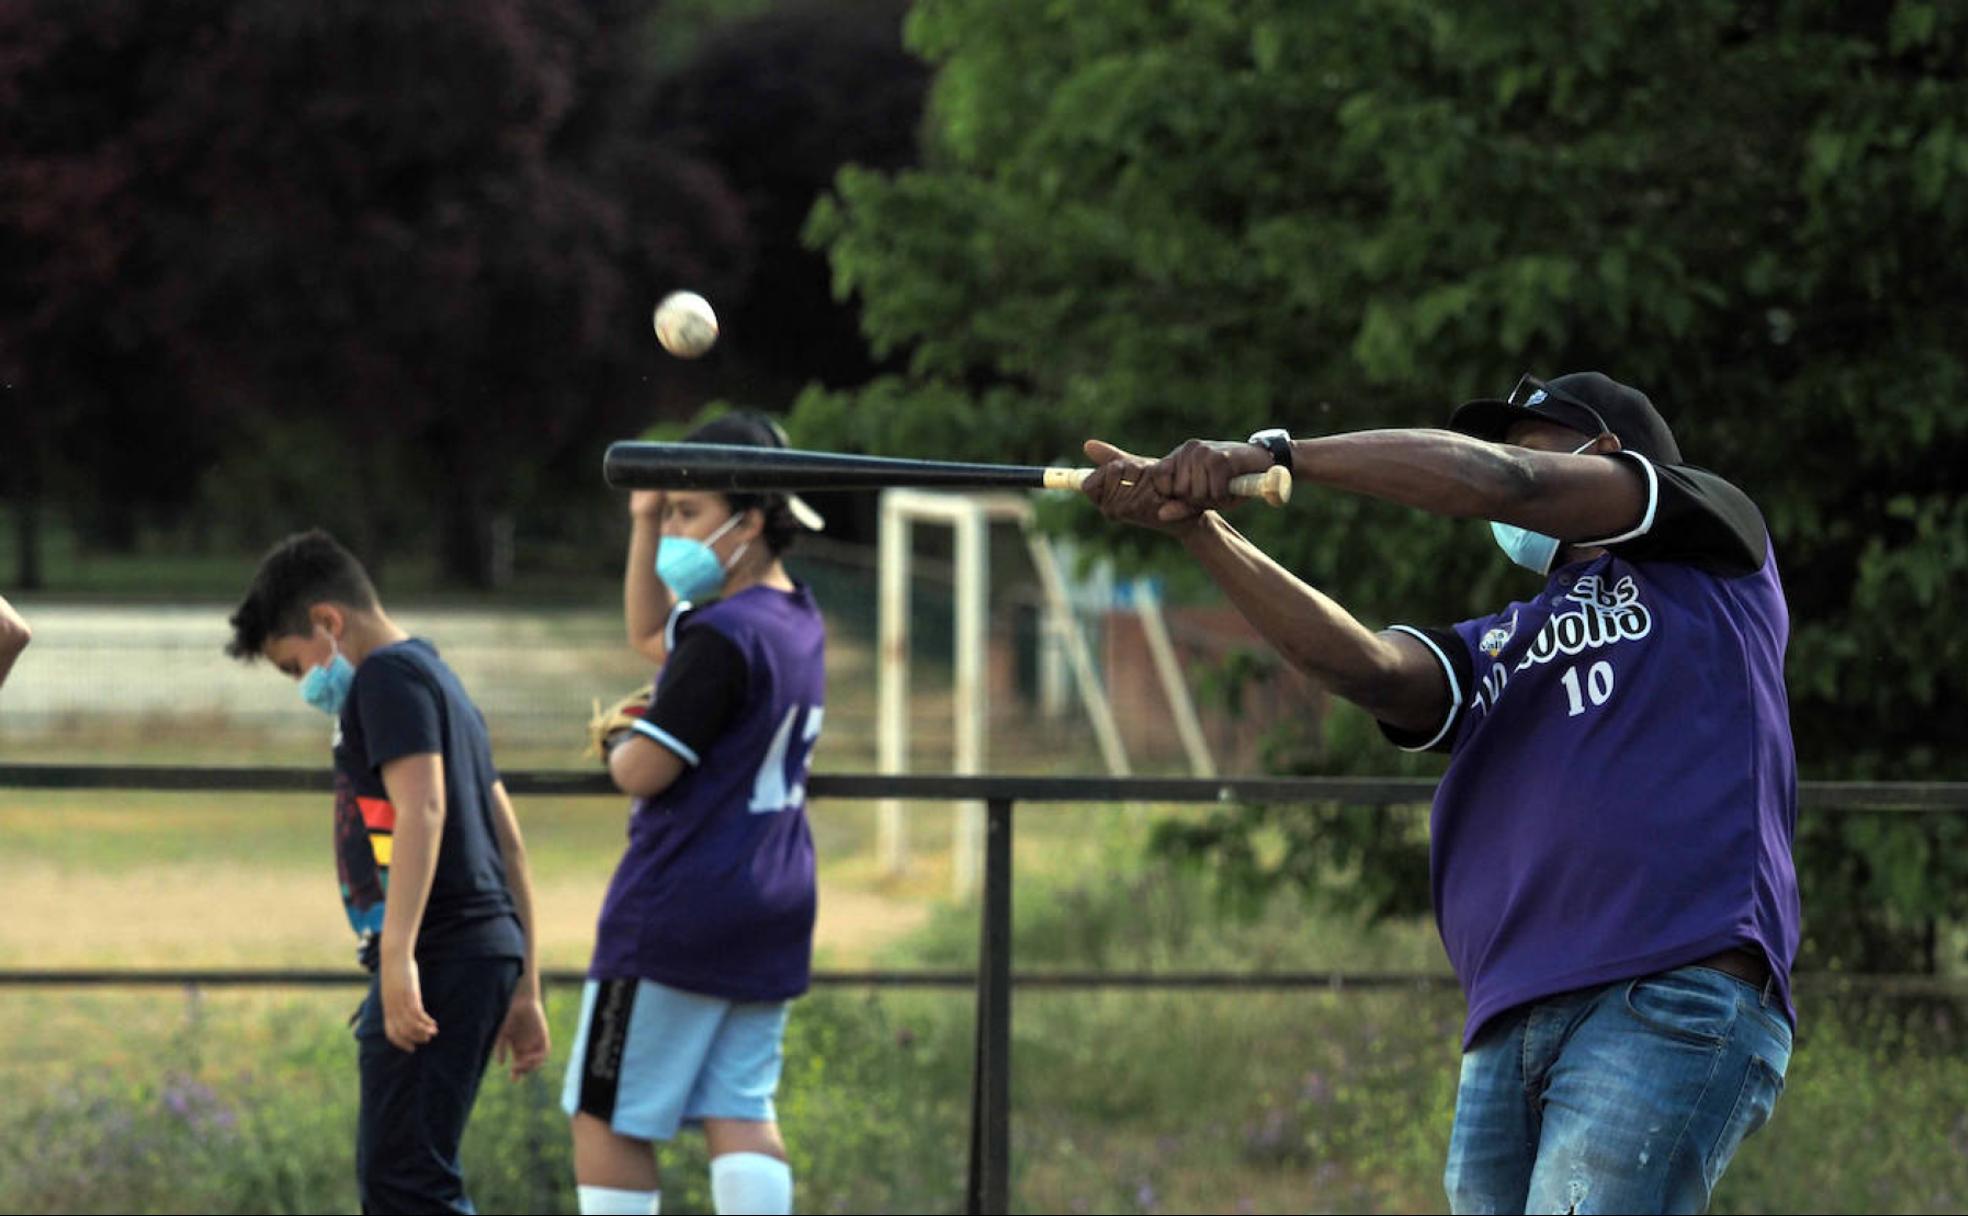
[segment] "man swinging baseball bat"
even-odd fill
[[[1799,901],[1790,851],[1795,811],[1795,762],[1782,673],[1788,614],[1765,522],[1746,495],[1717,475],[1684,463],[1667,423],[1642,392],[1593,372],[1522,381],[1508,398],[1463,404],[1444,430],[1384,430],[1293,440],[1277,429],[1238,443],[1190,441],[1157,461],[1093,440],[1085,448],[1098,467],[1083,491],[1106,514],[1176,538],[1282,655],[1376,717],[1396,745],[1448,753],[1431,820],[1431,884],[1441,937],[1468,999],[1459,1092],[1444,1182],[1455,1212],[1700,1212],[1742,1140],[1770,1117],[1790,1056],[1794,1015],[1788,976],[1799,942]],[[1222,516],[1229,479],[1275,466],[1303,481],[1459,518],[1487,519],[1502,554],[1542,580],[1533,593],[1490,614],[1439,628],[1398,625],[1376,633],[1247,542]]]

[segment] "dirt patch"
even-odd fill
[[[235,864],[166,863],[96,877],[42,862],[0,860],[0,887],[9,893],[9,916],[0,919],[0,960],[13,967],[129,966],[134,967],[241,966],[334,967],[351,958],[351,939],[330,868],[254,870]],[[883,946],[919,927],[930,913],[926,902],[830,884],[823,879],[815,946],[827,966],[868,966]],[[584,879],[536,882],[535,899],[542,965],[556,969],[586,966],[605,884]]]
[[[861,967],[875,962],[882,947],[916,930],[928,919],[932,907],[926,902],[894,899],[877,892],[830,886],[822,884],[815,935],[816,953],[826,966],[839,967]]]

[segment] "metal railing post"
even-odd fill
[[[1012,799],[996,798],[987,803],[983,913],[977,989],[976,1049],[974,1062],[970,1168],[966,1211],[974,1216],[1009,1212],[1009,1112],[1011,1055]]]

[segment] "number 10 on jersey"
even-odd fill
[[[1591,665],[1583,682],[1583,691],[1577,665],[1567,668],[1560,677],[1569,701],[1569,716],[1578,716],[1585,711],[1587,697],[1593,707],[1603,706],[1611,696],[1614,686],[1614,670],[1607,660],[1599,660]]]

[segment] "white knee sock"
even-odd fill
[[[657,1216],[660,1212],[660,1190],[642,1191],[582,1185],[577,1187],[579,1212],[584,1216]]]
[[[788,1164],[774,1157],[758,1153],[740,1152],[717,1156],[710,1161],[710,1171],[714,1207],[721,1216],[786,1216],[792,1212],[793,1178]]]

